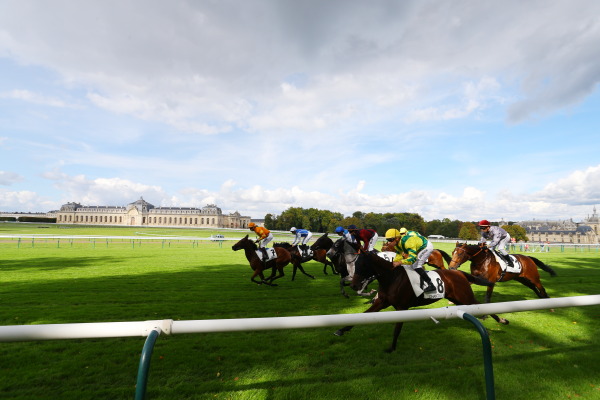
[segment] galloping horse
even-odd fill
[[[324,265],[323,273],[327,275],[327,266],[330,266],[333,274],[338,274],[333,263],[327,256],[327,252],[333,245],[333,240],[328,237],[328,233],[326,233],[318,238],[309,248],[313,251],[312,259],[319,262],[323,263]]]
[[[337,272],[340,274],[340,292],[344,297],[349,298],[348,294],[345,292],[344,287],[351,285],[351,280],[350,271],[354,271],[356,264],[361,262],[364,257],[364,253],[358,253],[356,249],[344,239],[340,237],[327,252],[327,256],[332,260]],[[356,289],[358,295],[365,297],[369,297],[376,291],[365,292],[368,285],[372,280],[367,279],[362,282],[361,288]]]
[[[446,252],[442,250],[438,249],[434,249],[427,261],[426,264],[431,266],[437,269],[445,269],[444,259],[448,265],[451,260],[451,256]],[[395,242],[385,242],[382,247],[382,251],[388,251],[395,252],[394,245]]]
[[[365,262],[358,263],[353,279],[351,288],[359,288],[365,278],[373,274],[379,282],[378,294],[373,303],[365,312],[377,312],[392,305],[396,310],[406,310],[411,308],[430,304],[440,300],[425,298],[423,294],[416,296],[410,282],[408,274],[403,266],[394,268],[392,263],[368,252],[365,256]],[[474,295],[470,283],[486,286],[494,285],[490,282],[465,272],[445,269],[435,271],[440,277],[436,279],[438,287],[443,282],[445,289],[444,297],[459,305],[479,304]],[[398,337],[403,326],[403,322],[398,322],[395,326],[391,347],[385,351],[390,353],[396,349]],[[347,326],[335,332],[335,335],[340,336],[352,329],[352,326]],[[507,324],[510,321],[493,314],[491,315],[498,323]]]
[[[283,268],[290,262],[291,256],[289,252],[283,248],[280,247],[274,248],[277,256],[276,258],[265,263],[259,258],[256,252],[258,250],[255,242],[246,236],[231,247],[235,251],[243,249],[252,269],[254,272],[251,278],[252,281],[258,284],[266,284],[272,286],[278,286],[271,282],[284,276]],[[271,274],[266,280],[263,271],[269,268],[273,269]],[[257,275],[261,278],[261,281],[254,280]],[[277,270],[279,274],[275,276]]]
[[[275,248],[282,248],[286,250],[290,253],[291,259],[291,263],[293,264],[293,268],[292,281],[294,280],[298,268],[304,274],[310,278],[315,279],[313,275],[307,273],[302,266],[301,263],[312,259],[312,257],[302,257],[302,256],[297,246],[292,246],[290,243],[284,242],[280,243],[274,243],[273,246]]]
[[[461,244],[457,242],[456,246],[452,254],[452,259],[449,265],[449,269],[457,269],[460,265],[469,260],[472,262],[470,268],[472,274],[488,280],[493,283],[509,281],[514,279],[534,291],[539,298],[549,298],[544,287],[541,283],[538,267],[547,272],[553,277],[556,276],[556,272],[537,258],[518,254],[513,255],[522,266],[520,273],[504,272],[493,253],[493,251],[485,246]],[[494,288],[493,284],[487,288],[485,302],[489,304]]]

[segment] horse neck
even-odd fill
[[[380,284],[385,286],[390,285],[394,282],[394,278],[398,273],[406,275],[404,269],[401,265],[395,269],[391,267],[391,263],[376,255],[370,254],[367,256],[371,257],[370,262],[371,265],[376,274],[376,276]],[[400,272],[396,272],[398,268],[401,269]]]
[[[473,267],[477,268],[486,264],[496,259],[495,258],[491,250],[487,250],[482,249],[478,246],[472,246],[472,252],[474,253],[469,252],[470,260]]]
[[[252,244],[248,243],[249,244],[244,246],[245,255],[248,261],[252,261],[254,258],[258,258],[256,251],[257,250],[255,246],[252,246]]]

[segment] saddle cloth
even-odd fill
[[[512,268],[508,266],[506,262],[494,251],[493,253],[503,272],[515,273],[520,274],[522,270],[522,268],[521,264],[517,259],[517,258],[512,255],[508,254],[511,259],[513,263],[513,267]]]
[[[306,255],[305,257],[304,254],[301,248],[298,248],[298,250],[301,256],[304,257],[308,258],[312,258],[313,254],[313,250],[312,250],[309,248],[308,250],[307,248]]]
[[[396,254],[395,252],[387,251],[382,251],[377,253],[378,256],[386,260],[386,261],[393,262],[394,258],[395,258]]]
[[[266,261],[270,261],[277,258],[277,256],[276,252],[274,248],[266,248],[267,255],[267,259]],[[262,250],[256,250],[256,253],[258,257],[261,261],[265,261],[263,255],[263,254]]]
[[[429,299],[440,299],[445,297],[445,285],[443,281],[439,275],[436,271],[426,271],[433,284],[437,290],[432,292],[425,293],[421,287],[420,284],[421,279],[418,273],[417,273],[408,265],[403,265],[406,271],[412,286],[414,292],[417,297],[424,293],[424,298]]]

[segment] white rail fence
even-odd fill
[[[475,325],[481,333],[484,350],[484,363],[487,392],[487,399],[495,399],[490,345],[486,330],[473,316],[477,316],[569,307],[600,305],[600,295],[579,296],[472,305],[451,306],[442,308],[368,313],[283,317],[237,319],[175,321],[171,319],[129,322],[113,322],[33,325],[0,326],[0,342],[57,340],[66,339],[110,338],[123,337],[146,337],[138,372],[138,383],[136,387],[136,399],[144,399],[150,360],[155,340],[161,334],[173,335],[182,334],[293,329],[403,322],[432,319],[437,324],[438,320],[458,318],[467,319]]]

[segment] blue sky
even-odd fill
[[[600,58],[596,57],[600,40],[600,3],[591,1],[549,2],[413,1],[205,1],[150,1],[56,2],[4,0],[0,5],[0,211],[50,211],[72,201],[87,205],[125,205],[142,197],[156,206],[201,207],[209,203],[256,218],[295,206],[344,212],[417,212],[427,220],[447,218],[465,220],[585,219],[600,202]]]

